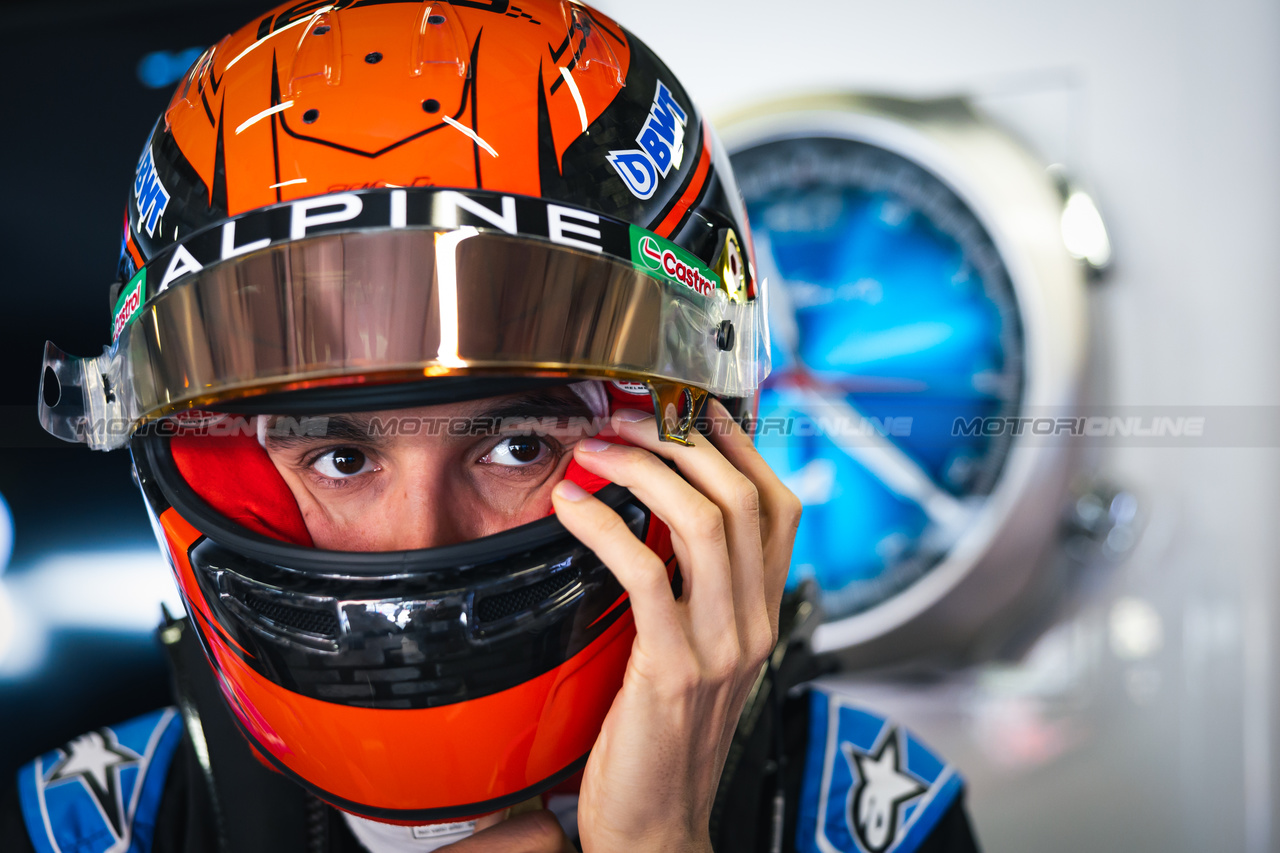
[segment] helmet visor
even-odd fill
[[[767,340],[760,303],[733,301],[710,278],[675,257],[655,259],[653,272],[606,255],[568,248],[537,239],[462,228],[449,230],[393,229],[327,234],[272,246],[196,271],[149,299],[120,332],[115,344],[97,358],[78,359],[47,346],[40,407],[41,422],[53,435],[104,450],[122,446],[137,426],[170,413],[266,393],[359,383],[391,383],[438,376],[496,375],[603,377],[694,388],[731,398],[751,395],[768,369]]]

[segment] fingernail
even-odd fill
[[[589,493],[576,483],[568,480],[564,480],[557,484],[553,490],[554,494],[563,499],[576,502],[584,499],[588,497]]]
[[[577,447],[586,452],[601,452],[609,449],[613,446],[611,443],[592,437],[582,438],[577,444]]]
[[[654,417],[649,413],[633,409],[620,409],[614,413],[614,417],[620,421],[625,422],[636,422]]]

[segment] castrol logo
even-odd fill
[[[644,265],[651,270],[660,271],[668,278],[678,282],[703,295],[710,295],[716,288],[717,284],[695,267],[680,260],[672,250],[660,247],[651,237],[645,236],[640,241],[640,252]]]
[[[113,324],[112,337],[113,342],[118,339],[122,331],[141,304],[142,292],[142,287],[134,287],[116,313]]]

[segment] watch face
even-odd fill
[[[920,165],[881,147],[845,138],[786,138],[740,149],[731,158],[748,206],[760,276],[770,279],[774,371],[761,395],[759,449],[805,504],[789,583],[816,579],[828,620],[871,609],[907,588],[940,564],[975,520],[1001,475],[1010,448],[1007,436],[985,436],[977,418],[1016,416],[1024,386],[1023,328],[1008,271],[987,230],[955,190]]]

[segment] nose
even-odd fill
[[[468,503],[457,488],[451,488],[442,472],[433,471],[430,465],[420,465],[405,475],[390,503],[387,534],[388,550],[409,550],[441,547],[464,542],[473,537],[467,512],[462,509]]]
[[[467,473],[466,465],[447,447],[429,445],[413,448],[398,460],[396,481],[388,500],[383,504],[388,512],[387,525],[383,539],[388,550],[407,550],[435,548],[467,542],[518,524],[519,508],[493,504],[493,496],[478,486]]]

